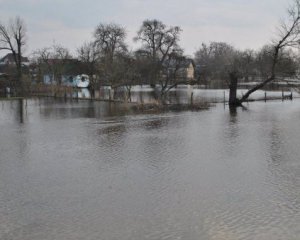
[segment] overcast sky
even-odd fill
[[[186,54],[191,55],[198,49],[202,42],[219,41],[225,41],[241,49],[250,48],[256,49],[269,42],[274,34],[280,19],[286,16],[286,9],[291,1],[285,0],[0,0],[0,21],[5,22],[10,18],[18,15],[25,20],[28,34],[28,45],[26,55],[30,54],[35,49],[51,45],[55,43],[68,47],[73,53],[83,42],[92,40],[93,31],[98,24],[114,22],[123,25],[127,30],[127,43],[133,49],[137,47],[132,40],[144,19],[159,19],[167,25],[180,26],[183,30],[180,43],[185,50]]]

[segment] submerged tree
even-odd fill
[[[14,18],[16,19],[11,19],[9,23],[7,24],[6,25],[0,22],[0,50],[6,50],[12,53],[14,61],[16,66],[17,74],[17,79],[19,82],[19,95],[23,95],[24,93],[24,89],[22,78],[22,57],[24,45],[26,44],[26,27],[24,21],[19,17]]]
[[[288,10],[288,18],[286,21],[282,22],[278,30],[278,35],[276,41],[274,39],[269,52],[271,59],[268,69],[266,78],[260,83],[255,86],[249,90],[240,98],[236,98],[237,84],[237,80],[238,76],[236,71],[232,71],[231,73],[230,85],[231,83],[230,92],[231,97],[228,103],[233,106],[237,106],[245,102],[252,93],[262,88],[269,83],[275,80],[278,75],[279,68],[282,57],[287,50],[292,48],[299,47],[300,39],[300,0],[294,0],[293,4]]]

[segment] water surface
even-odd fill
[[[19,101],[0,101],[0,240],[77,240],[104,240],[181,239],[187,240],[254,239],[280,239],[297,240],[300,235],[300,156],[299,139],[300,101],[280,101],[251,103],[244,109],[231,112],[221,104],[206,111],[194,112],[170,112],[157,115],[128,115],[120,105],[100,102],[80,101],[65,101],[49,99],[35,99],[26,101],[21,115]]]

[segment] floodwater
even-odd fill
[[[300,240],[300,126],[300,100],[286,101],[254,102],[247,105],[247,110],[240,108],[235,112],[220,104],[204,111],[194,112],[171,112],[155,115],[129,115],[121,106],[102,102],[80,101],[65,101],[46,99],[27,100],[21,110],[19,101],[0,101],[0,240],[141,240],[145,239],[156,240],[180,239],[187,240],[280,240]]]
[[[201,102],[207,102],[220,103],[225,101],[228,102],[229,98],[229,89],[204,89],[197,86],[183,85],[178,85],[178,87],[172,89],[166,94],[166,98],[165,100],[169,103],[173,104],[184,103],[182,104],[190,103],[192,97],[194,103]],[[142,103],[147,103],[155,101],[160,95],[160,91],[158,88],[154,89],[147,85],[137,86],[132,86],[131,91],[131,96],[130,100],[133,102]],[[268,91],[260,90],[256,91],[250,95],[249,100],[281,99],[282,99],[282,95],[287,96],[292,93],[293,97],[300,98],[299,90],[295,89],[291,89],[282,93],[281,91]],[[95,98],[105,99],[109,100],[112,93],[109,88],[103,86],[100,90],[96,90],[94,94]],[[85,98],[89,99],[92,95],[88,89],[81,88],[72,94],[73,98]],[[118,100],[124,100],[126,90],[122,89],[118,89],[115,93],[114,98]],[[238,97],[242,97],[247,91],[247,89],[238,89],[237,92]]]

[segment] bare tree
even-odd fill
[[[65,69],[67,65],[72,57],[68,49],[60,45],[55,44],[55,45],[36,50],[33,54],[34,58],[39,70],[40,76],[41,78],[45,74],[49,75],[50,79],[52,83],[57,82],[61,84],[62,79],[62,75],[63,75],[66,69]]]
[[[200,74],[204,76],[204,81],[207,82],[213,83],[213,86],[221,87],[228,86],[230,90],[229,102],[236,99],[236,91],[231,90],[237,89],[238,83],[238,79],[242,77],[242,72],[245,68],[244,67],[245,57],[243,52],[239,51],[232,46],[224,42],[212,42],[208,45],[204,44],[203,43],[201,48],[196,52],[195,57],[197,64],[200,65]]]
[[[100,54],[99,50],[94,42],[87,42],[89,43],[84,43],[78,50],[77,48],[78,57],[79,61],[83,64],[84,71],[88,74],[90,78],[91,88],[95,89],[95,87],[99,84],[98,82],[98,78],[96,75],[98,69],[97,68],[98,65],[100,60]]]
[[[10,22],[6,25],[0,22],[0,50],[6,50],[12,53],[14,61],[16,66],[17,72],[17,79],[19,82],[20,87],[20,91],[19,94],[23,95],[22,69],[22,54],[23,48],[26,43],[26,27],[24,22],[20,17],[16,17],[16,18],[10,20]]]
[[[164,62],[162,72],[162,77],[160,77],[158,81],[161,87],[161,95],[163,96],[168,92],[175,87],[180,84],[187,84],[188,80],[185,75],[186,74],[181,71],[186,67],[185,65],[187,61],[187,59],[183,54],[183,50],[179,49],[177,50],[173,50],[173,52],[169,54],[168,54],[167,58]]]
[[[276,69],[276,74],[277,78],[282,78],[295,76],[295,75],[297,71],[297,56],[295,52],[290,48],[283,48],[279,51],[278,60],[278,61]],[[261,78],[266,79],[270,73],[270,71],[273,61],[273,53],[274,49],[272,45],[266,45],[261,49],[257,53],[255,64],[257,69],[258,76]]]
[[[196,63],[200,68],[200,76],[203,78],[204,82],[211,84],[214,87],[223,87],[227,85],[228,71],[232,68],[238,53],[238,51],[232,46],[227,43],[223,42],[212,42],[208,44],[203,43],[199,50],[195,54],[195,59]]]
[[[256,74],[256,55],[255,51],[250,49],[247,49],[243,51],[239,51],[239,60],[241,64],[241,70],[240,68],[242,78],[244,82],[248,82],[254,78]]]
[[[230,105],[234,105],[237,104],[237,93],[238,81],[248,82],[252,80],[261,81],[261,79],[268,79],[274,58],[274,46],[272,45],[265,46],[257,52],[249,49],[243,51],[239,50],[228,44],[223,42],[212,42],[209,44],[202,44],[201,48],[195,53],[195,60],[200,69],[200,75],[204,82],[208,83],[214,87],[229,87],[230,91],[229,100]],[[291,76],[296,73],[296,63],[294,54],[290,48],[281,48],[278,54],[275,72],[276,76],[285,77]]]
[[[46,73],[52,72],[52,68],[50,63],[51,53],[50,48],[45,47],[37,50],[32,53],[34,63],[36,68],[35,70],[37,74],[37,78],[39,82],[42,81],[43,75]]]
[[[103,74],[104,79],[112,85],[116,84],[117,80],[115,77],[114,70],[116,66],[114,65],[119,55],[127,51],[127,47],[125,43],[126,31],[122,26],[116,24],[110,23],[112,24],[99,24],[96,28],[94,35],[95,39],[95,44],[98,48],[99,52],[101,55],[101,67]]]
[[[68,48],[65,47],[57,44],[56,44],[52,46],[52,48],[53,52],[51,53],[53,54],[51,64],[52,64],[53,74],[56,81],[60,84],[62,83],[62,79],[63,75],[68,73],[68,69],[67,68],[70,63],[72,56]]]
[[[131,101],[131,94],[132,86],[138,84],[140,80],[139,70],[139,66],[137,63],[133,53],[129,52],[124,52],[119,54],[118,53],[117,62],[116,60],[113,66],[114,66],[114,79],[116,79],[117,80],[115,86],[114,84],[114,88],[121,87],[123,91],[125,94],[125,98],[126,102],[127,100]]]
[[[112,63],[116,54],[116,53],[121,52],[125,50],[126,52],[126,45],[124,41],[125,41],[126,33],[125,29],[121,26],[116,24],[110,23],[112,24],[99,24],[96,29],[94,35],[95,39],[95,43],[99,48],[106,58]]]
[[[272,49],[271,53],[272,59],[270,66],[268,75],[265,80],[255,86],[249,90],[239,99],[235,98],[230,100],[229,104],[234,106],[239,105],[246,101],[251,94],[257,90],[262,88],[269,83],[275,80],[278,74],[278,68],[280,60],[281,54],[285,50],[289,48],[299,47],[300,37],[300,0],[294,0],[293,3],[288,10],[288,17],[287,21],[281,23],[280,27],[278,29],[278,35],[277,40],[273,40]],[[230,91],[236,92],[236,88],[231,88]],[[236,75],[232,79],[234,84]]]
[[[145,20],[139,30],[136,37],[133,39],[136,41],[140,41],[142,44],[142,49],[139,51],[142,51],[150,58],[152,63],[151,70],[149,73],[151,76],[151,84],[154,85],[157,81],[157,77],[158,79],[161,71],[162,71],[163,65],[169,54],[174,50],[178,50],[178,43],[181,30],[179,26],[172,27],[168,27],[159,20],[153,19],[155,20]]]

